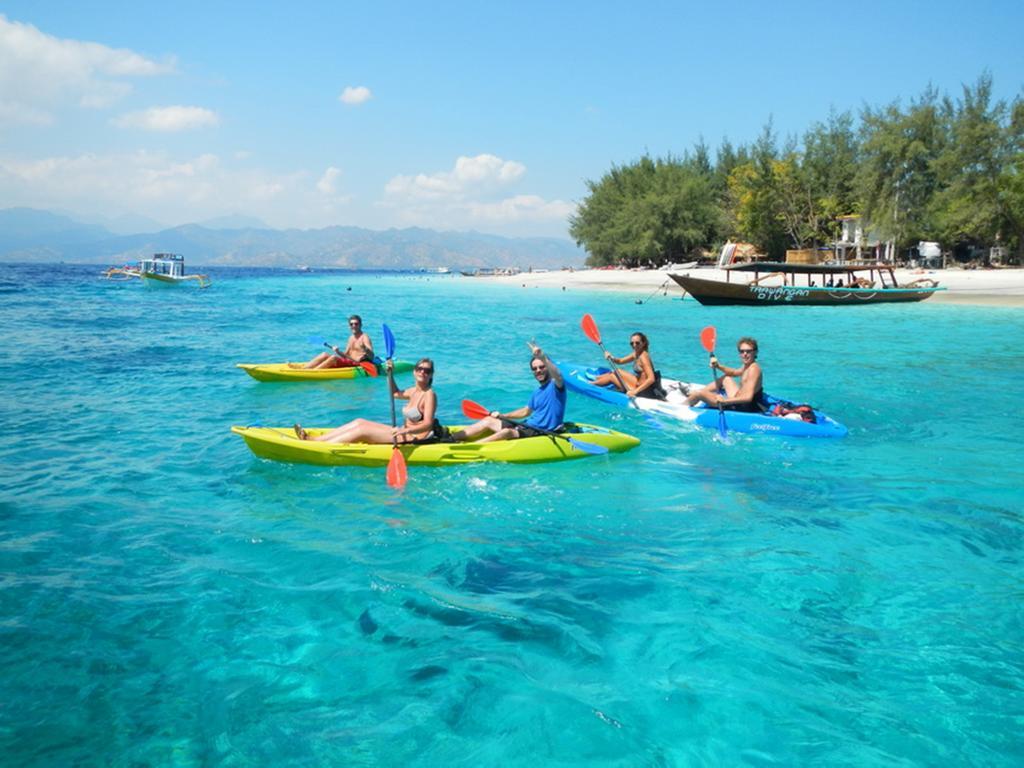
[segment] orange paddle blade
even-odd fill
[[[463,413],[469,418],[474,419],[481,419],[488,416],[490,412],[483,406],[471,400],[463,399],[461,403]]]
[[[592,316],[588,313],[583,315],[581,322],[581,327],[586,336],[593,342],[599,345],[601,344],[601,335]]]
[[[398,489],[404,488],[408,478],[408,472],[405,457],[396,446],[393,451],[387,467],[386,476],[387,483],[390,487]]]
[[[716,346],[716,339],[717,333],[714,326],[707,326],[701,331],[700,338],[702,346],[708,352],[712,354]]]
[[[379,377],[379,372],[376,365],[369,361],[363,361],[358,364],[365,371],[368,376],[373,377]]]

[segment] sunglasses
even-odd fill
[[[417,372],[433,374],[433,368],[429,367],[421,366],[416,366],[414,370]]]
[[[739,354],[752,354],[756,353],[757,350],[753,349],[738,349]]]
[[[638,341],[631,341],[628,343],[632,346],[638,346],[642,345],[642,341],[636,340]]]
[[[542,366],[541,367],[537,367],[531,366],[531,370],[536,373],[537,372],[542,372],[546,371],[546,367]]]

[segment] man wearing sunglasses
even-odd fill
[[[561,373],[547,355],[533,342],[527,342],[532,352],[530,363],[531,371],[539,386],[534,392],[526,406],[504,413],[493,411],[490,415],[451,435],[452,439],[459,441],[470,440],[485,432],[492,433],[478,442],[488,442],[542,435],[562,428],[566,403],[566,391]],[[516,423],[511,420],[526,419],[525,423]]]
[[[333,353],[327,352],[322,353],[304,365],[305,369],[321,369],[341,367],[350,367],[364,361],[374,361],[374,351],[370,337],[362,330],[362,321],[360,316],[354,314],[349,319],[350,336],[343,352],[336,346],[332,347]]]
[[[721,365],[713,354],[710,359],[710,366],[713,371],[718,370],[723,374],[704,387],[689,394],[686,401],[689,406],[702,401],[710,407],[730,410],[763,413],[768,409],[763,390],[763,374],[760,366],[756,361],[758,353],[758,345],[756,340],[750,337],[743,337],[737,343],[737,349],[741,359],[742,367],[732,368]],[[739,385],[731,377],[740,377]]]

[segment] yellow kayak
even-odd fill
[[[355,379],[369,376],[362,366],[319,369],[306,369],[301,367],[302,363],[277,363],[275,364],[240,364],[236,365],[258,381],[269,382],[318,381]],[[413,367],[413,363],[402,361],[394,361],[394,371],[398,373],[411,371]],[[386,376],[386,371],[383,364],[378,364],[377,368],[379,376]]]
[[[537,463],[579,459],[591,454],[572,445],[569,440],[558,436],[539,436],[487,443],[465,442],[398,446],[409,465],[429,465],[434,466],[480,462]],[[232,431],[243,438],[252,452],[258,457],[278,461],[333,466],[386,467],[394,449],[391,444],[331,443],[298,439],[291,428],[273,428],[232,426]],[[610,452],[624,452],[639,445],[639,439],[620,432],[586,424],[575,424],[577,431],[564,433],[567,438],[605,448]],[[314,436],[326,433],[328,429],[306,429],[307,434]],[[450,427],[453,432],[460,427]]]

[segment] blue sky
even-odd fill
[[[363,226],[378,229],[412,225],[510,235],[567,237],[566,218],[586,193],[585,181],[645,154],[682,154],[702,137],[713,150],[726,137],[735,144],[753,141],[770,117],[779,135],[799,134],[830,112],[914,98],[930,83],[953,96],[988,70],[1000,97],[1011,98],[1024,87],[1024,2],[869,2],[839,6],[813,2],[647,3],[562,2],[298,3],[123,2],[43,3],[36,1],[0,5],[0,207],[31,206],[91,216],[143,216],[168,226],[233,214],[256,217],[275,227]]]

